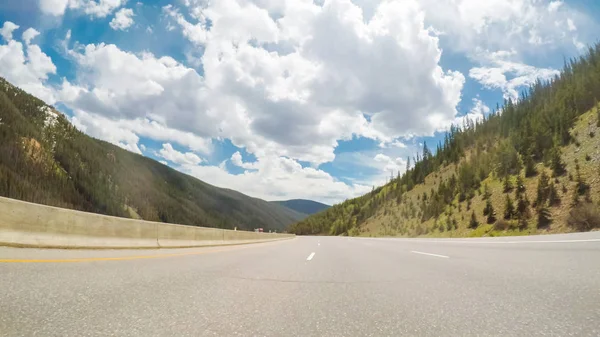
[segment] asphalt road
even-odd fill
[[[231,247],[194,249],[109,251],[43,250],[0,248],[0,335],[5,336],[402,336],[600,336],[600,232],[592,233],[535,237],[444,240],[381,239],[333,237],[304,237],[278,242]]]

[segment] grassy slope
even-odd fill
[[[154,160],[124,150],[111,144],[90,137],[78,131],[58,112],[55,123],[48,123],[48,117],[55,110],[36,98],[0,79],[0,195],[32,202],[118,216],[199,226],[250,229],[257,227],[280,230],[306,216],[288,208],[259,199],[249,197],[233,190],[218,188],[179,172]]]
[[[520,235],[567,232],[572,230],[566,226],[566,219],[568,215],[575,188],[575,182],[569,179],[570,173],[575,177],[576,159],[580,166],[580,171],[585,180],[591,187],[591,195],[594,202],[600,201],[600,131],[597,125],[597,107],[579,117],[571,133],[576,141],[569,145],[562,148],[563,158],[567,168],[567,174],[557,178],[559,183],[555,181],[561,200],[561,204],[550,209],[553,221],[548,229],[537,229],[535,225],[536,217],[533,209],[528,228],[523,230],[494,231],[493,225],[486,225],[483,211],[485,204],[483,197],[483,186],[487,183],[492,194],[492,203],[498,218],[502,217],[505,199],[502,182],[491,175],[484,181],[479,191],[471,201],[470,210],[467,206],[469,200],[459,203],[457,197],[447,209],[452,209],[452,216],[458,221],[458,228],[450,231],[433,230],[436,219],[430,219],[422,224],[418,217],[407,217],[402,215],[402,210],[409,210],[408,204],[413,203],[417,209],[424,191],[429,193],[432,188],[436,189],[441,179],[447,180],[456,170],[456,165],[445,166],[439,171],[429,175],[423,184],[416,185],[414,189],[403,196],[403,202],[398,206],[394,200],[390,200],[360,226],[359,236],[416,236],[415,228],[420,224],[428,233],[421,236],[444,237],[483,236],[506,235]],[[531,202],[535,201],[538,181],[538,176],[525,179],[526,193]],[[473,209],[479,221],[482,225],[474,230],[468,228],[468,224]],[[538,175],[544,170],[551,176],[551,171],[541,163],[537,165]],[[446,224],[447,214],[443,214],[437,219],[438,223]],[[566,186],[567,192],[563,194],[562,185]],[[585,158],[587,153],[590,157],[589,162]],[[510,196],[514,199],[514,192],[510,192]],[[402,227],[406,228],[407,232],[403,232]],[[590,133],[594,133],[594,137],[590,137]],[[388,186],[384,187],[383,194]]]

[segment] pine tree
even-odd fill
[[[515,214],[515,209],[514,204],[512,200],[509,195],[506,195],[505,204],[504,218],[505,220],[509,220],[513,218]]]
[[[537,194],[536,201],[536,205],[544,205],[547,200],[549,196],[549,178],[545,171],[543,171],[538,180]]]
[[[552,221],[551,214],[547,206],[541,206],[543,207],[538,207],[538,215],[537,224],[538,228],[542,228],[546,227],[550,225]]]
[[[479,225],[479,223],[476,216],[474,210],[471,215],[471,216],[469,224],[469,228],[474,229],[478,227]]]
[[[526,187],[522,176],[520,175],[517,176],[516,187],[516,195],[518,196],[522,194],[526,191]]]
[[[580,196],[585,195],[587,194],[590,188],[589,184],[586,183],[579,170],[578,168],[577,170],[576,189],[576,193]]]
[[[555,186],[554,183],[551,183],[548,189],[548,204],[551,206],[555,206],[559,204],[560,204],[560,197],[558,191]]]
[[[513,190],[513,185],[511,181],[510,176],[505,176],[503,182],[503,189],[504,193],[507,193]]]
[[[598,102],[596,98],[595,97],[595,102],[594,106],[596,107],[597,117],[597,127],[600,127],[600,106],[598,106]]]
[[[580,197],[576,190],[575,190],[572,195],[572,197],[571,206],[574,207],[578,205],[579,205],[580,201],[579,197]]]
[[[551,168],[555,176],[559,176],[563,175],[566,171],[564,162],[562,160],[562,156],[560,148],[556,142],[550,153],[551,157],[550,162],[551,160]]]
[[[536,175],[537,171],[535,166],[535,162],[532,155],[527,153],[524,157],[525,172],[525,176],[528,177],[532,177]]]
[[[484,200],[488,200],[491,196],[491,192],[487,183],[484,186],[484,191],[483,198]]]
[[[490,199],[489,198],[486,202],[486,206],[484,210],[484,215],[487,215],[487,223],[490,224],[494,223],[496,220],[496,216],[495,211],[492,204]]]
[[[529,206],[530,202],[525,194],[520,194],[517,199],[517,210],[516,208],[518,218],[520,219],[524,219],[528,218],[530,214],[529,211]]]

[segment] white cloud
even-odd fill
[[[401,148],[405,148],[408,146],[402,142],[398,140],[394,140],[390,145],[393,147]]]
[[[403,143],[397,140],[393,141],[395,142],[392,142],[391,146],[401,148],[406,148],[406,144]]]
[[[333,150],[340,139],[351,139],[353,135],[389,141],[398,136],[430,134],[454,119],[464,79],[461,73],[444,71],[438,64],[440,53],[436,38],[423,26],[423,15],[414,1],[402,3],[385,1],[378,6],[373,17],[366,23],[360,9],[349,1],[339,0],[327,2],[322,6],[305,2],[291,2],[278,6],[263,2],[258,3],[223,0],[193,7],[189,10],[198,22],[190,24],[178,10],[169,5],[163,9],[181,26],[183,35],[192,42],[206,47],[202,62],[207,84],[216,98],[210,105],[216,110],[235,112],[229,127],[237,129],[230,136],[236,145],[244,146],[251,152],[271,152],[317,163],[334,160]],[[274,11],[280,16],[276,23],[271,15]],[[211,21],[210,30],[205,24]],[[360,68],[359,64],[370,64]]]
[[[577,30],[577,28],[574,23],[572,19],[571,21],[570,17],[568,20],[567,18],[567,26],[569,31],[573,32]]]
[[[91,136],[107,141],[132,152],[142,154],[142,151],[138,148],[139,136],[128,128],[120,127],[118,123],[113,122],[104,118],[98,117],[79,110],[75,110],[71,121],[75,127]]]
[[[56,102],[54,91],[45,84],[49,75],[56,73],[56,67],[48,56],[42,52],[38,45],[32,44],[25,45],[19,41],[13,40],[11,35],[15,25],[8,25],[5,23],[3,28],[10,27],[9,29],[4,31],[8,40],[7,44],[0,45],[0,75],[13,84],[45,101],[48,105]]]
[[[124,8],[116,12],[115,16],[109,23],[110,27],[114,30],[124,30],[131,26],[134,22],[133,18],[134,14],[132,9]]]
[[[349,185],[337,180],[329,174],[321,170],[309,167],[304,168],[295,160],[283,157],[269,156],[258,159],[253,165],[255,169],[236,175],[228,173],[223,165],[217,166],[187,165],[178,166],[177,169],[217,186],[230,188],[252,196],[269,200],[279,200],[293,198],[305,198],[331,204],[340,202],[346,199],[358,196],[370,191],[371,186],[356,184]]]
[[[86,45],[79,51],[69,51],[79,68],[77,84],[65,83],[63,87],[63,101],[73,109],[78,109],[113,119],[127,119],[149,118],[169,128],[192,132],[201,137],[213,138],[219,136],[217,128],[222,116],[212,115],[206,108],[205,104],[207,97],[203,78],[192,69],[186,68],[170,57],[157,58],[147,52],[137,55],[120,50],[114,45]]]
[[[402,136],[430,134],[454,120],[464,79],[463,74],[444,71],[438,64],[441,53],[436,40],[423,25],[423,16],[414,1],[402,6],[394,2],[382,2],[370,22],[364,22],[359,8],[346,0],[333,0],[322,7],[313,4],[290,2],[276,24],[267,10],[253,3],[223,0],[190,12],[200,25],[210,20],[210,33],[199,39],[187,35],[193,43],[205,41],[205,52],[201,59],[205,77],[167,57],[160,58],[148,53],[135,55],[121,50],[113,45],[88,45],[71,53],[80,68],[76,86],[82,88],[66,102],[70,107],[117,119],[152,118],[171,128],[192,132],[203,138],[229,138],[233,143],[258,156],[272,155],[289,157],[317,164],[333,160],[337,142],[359,136],[388,141]],[[170,16],[181,17],[174,8],[168,6],[165,10]],[[367,63],[371,67],[356,67]]]
[[[125,119],[114,120],[95,114],[86,112],[75,108],[72,122],[80,129],[93,136],[120,146],[125,146],[129,148],[133,148],[137,147],[140,137],[146,137],[155,140],[172,142],[195,151],[206,154],[210,154],[213,150],[211,140],[202,138],[192,133],[169,128],[156,121],[141,118],[129,120]],[[69,90],[63,86],[62,95],[67,95]]]
[[[476,116],[480,116],[482,117],[490,113],[490,109],[486,104],[485,106],[484,102],[477,98],[472,99],[473,103],[473,107],[470,111],[470,114]]]
[[[403,149],[407,147],[407,145],[401,141],[397,139],[395,139],[390,142],[386,142],[384,141],[379,143],[379,148],[398,148]]]
[[[561,1],[551,1],[548,5],[548,11],[551,12],[556,12],[563,4],[563,2]]]
[[[467,122],[474,122],[481,121],[484,117],[490,113],[490,109],[484,102],[477,98],[472,98],[473,106],[469,112],[465,115],[457,117],[453,124],[456,126],[461,127]]]
[[[403,173],[406,167],[406,161],[400,157],[396,158],[392,158],[379,152],[373,159],[377,163],[381,164],[381,170],[390,177],[390,173],[397,174],[399,171]]]
[[[469,73],[469,76],[477,81],[487,88],[494,89],[501,89],[507,99],[517,100],[519,96],[518,89],[524,87],[534,84],[538,79],[544,81],[552,78],[560,73],[558,70],[546,68],[538,68],[518,62],[509,60],[515,55],[514,51],[509,52],[503,51],[492,53],[480,50],[481,57],[480,58],[485,66],[472,68]]]
[[[158,150],[157,156],[179,165],[197,165],[201,163],[202,159],[197,155],[191,152],[183,153],[178,151],[174,149],[170,143],[166,143],[162,145],[162,149]]]
[[[193,24],[186,20],[184,16],[176,9],[171,5],[167,5],[163,7],[163,11],[168,15],[176,20],[176,21],[182,28],[182,32],[185,37],[189,40],[195,44],[204,44],[207,40],[208,33],[207,23],[205,17],[200,17],[200,22]],[[170,26],[174,29],[176,27]]]
[[[580,41],[576,38],[573,38],[573,43],[579,51],[581,51],[586,48],[586,45]]]
[[[565,32],[564,28],[567,24],[568,19],[593,27],[593,20],[584,13],[561,1],[531,0],[421,0],[421,5],[426,13],[426,22],[444,33],[442,40],[444,47],[462,52],[473,53],[477,47],[490,50],[504,50],[512,48],[521,53],[539,54],[540,50],[531,49],[531,44],[544,45],[545,50],[549,51],[558,46],[569,46],[576,32]],[[561,22],[560,26],[554,23]]]
[[[246,169],[252,169],[250,170],[256,169],[258,168],[256,163],[247,163],[243,162],[242,157],[239,151],[237,151],[232,155],[231,159],[231,162],[236,166]]]
[[[40,34],[39,31],[35,30],[36,29],[29,27],[31,28],[29,28],[23,32],[22,37],[23,40],[28,46],[34,38]]]
[[[49,14],[55,16],[62,16],[66,10],[70,0],[39,0],[40,10],[44,13]]]
[[[406,170],[406,157],[414,154],[417,149],[413,146],[407,146],[404,148],[387,148],[381,152],[368,151],[350,152],[344,152],[336,156],[335,160],[332,164],[353,184],[358,184],[362,186],[381,186],[390,180],[391,175],[397,176],[398,173],[403,174]]]
[[[103,18],[110,14],[115,10],[124,5],[127,0],[39,0],[39,5],[40,9],[43,13],[55,16],[62,16],[67,9],[79,11],[97,18]]]
[[[12,37],[13,31],[19,28],[19,26],[9,21],[5,21],[2,28],[0,30],[0,34],[4,39],[7,42],[12,40]]]

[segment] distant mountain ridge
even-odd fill
[[[0,196],[48,205],[116,216],[188,225],[225,228],[252,229],[259,227],[269,230],[281,230],[306,216],[289,208],[227,189],[215,187],[144,156],[129,152],[112,144],[92,138],[79,131],[60,113],[40,100],[0,78]]]
[[[279,201],[273,201],[272,203],[278,204],[284,206],[297,212],[309,215],[315,214],[327,209],[332,206],[318,202],[310,200],[300,199],[291,199],[293,200]]]

